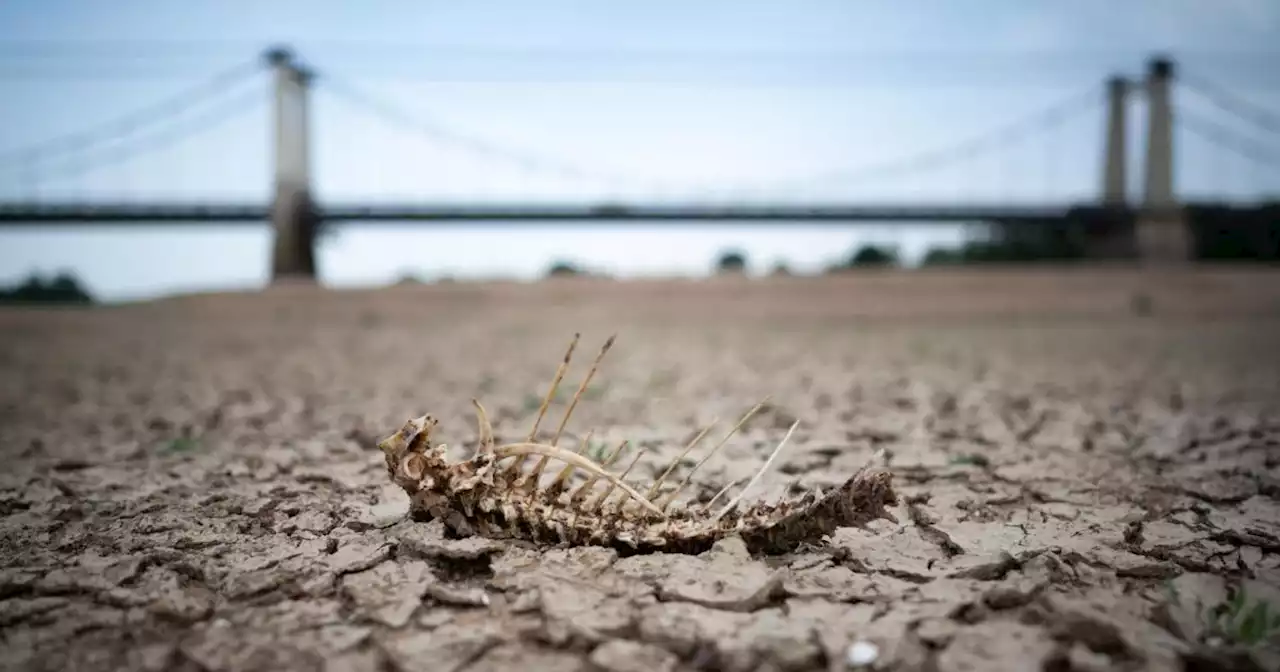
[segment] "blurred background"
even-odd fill
[[[260,288],[274,277],[314,277],[331,287],[375,286],[407,279],[519,279],[587,272],[621,277],[696,276],[716,272],[816,274],[852,265],[903,266],[1145,256],[1141,244],[1102,245],[1161,207],[1178,206],[1191,258],[1274,260],[1280,253],[1274,204],[1280,191],[1280,5],[1264,0],[1029,3],[1013,0],[895,3],[833,1],[595,3],[562,1],[410,2],[48,0],[0,4],[0,280],[14,297],[35,287],[114,302],[192,291]],[[1153,94],[1153,72],[1165,74],[1163,94]]]

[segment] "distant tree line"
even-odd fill
[[[1087,240],[1106,227],[1132,227],[1134,222],[1108,220],[1106,216],[1083,211],[1062,220],[1042,222],[1035,226],[1016,230],[1011,228],[986,240],[971,241],[957,247],[931,249],[924,258],[923,265],[1012,263],[1027,263],[1084,259],[1087,255]],[[1183,208],[1191,239],[1191,257],[1196,260],[1219,262],[1280,262],[1280,203],[1266,203],[1253,208],[1189,204]]]
[[[1247,210],[1208,206],[1187,206],[1186,211],[1192,231],[1195,258],[1204,260],[1227,261],[1280,262],[1280,203],[1271,203]]]
[[[608,273],[587,268],[577,263],[566,260],[556,260],[550,264],[544,274],[545,278],[578,277],[604,278],[611,277]]]
[[[747,266],[747,258],[745,253],[740,250],[733,249],[722,252],[716,263],[716,269],[719,274],[741,274],[746,272]]]
[[[17,304],[76,304],[85,305],[94,303],[92,296],[71,273],[62,272],[47,280],[34,273],[26,281],[14,286],[0,289],[0,304],[12,305]]]
[[[832,265],[828,270],[835,271],[863,268],[880,268],[897,267],[901,265],[901,259],[898,251],[895,247],[872,244],[862,246],[851,252],[843,262]]]
[[[921,260],[920,266],[940,266],[1036,263],[1084,260],[1087,256],[1090,237],[1117,227],[1132,226],[1132,222],[1116,221],[1104,213],[1082,210],[1067,217],[1034,222],[1029,226],[992,227],[989,234],[954,246],[937,246],[929,249]],[[1280,262],[1280,204],[1268,204],[1251,209],[1188,205],[1185,210],[1192,237],[1192,254],[1195,259],[1209,261]],[[827,266],[826,272],[835,273],[856,269],[902,267],[904,263],[896,246],[867,243],[852,250],[846,257]],[[745,274],[749,266],[747,255],[742,249],[732,248],[721,252],[714,261],[714,271],[722,275]],[[553,264],[547,271],[548,277],[583,275],[594,275],[572,263],[561,261]],[[772,267],[771,275],[791,275],[786,263],[779,262]]]
[[[583,272],[577,265],[567,261],[556,261],[551,264],[546,273],[546,277],[564,277],[581,275]]]
[[[933,247],[928,250],[921,261],[921,266],[976,265],[1006,263],[1029,263],[1078,259],[1084,257],[1074,246],[1049,244],[1039,245],[1015,241],[1006,242],[996,241],[972,241],[953,247]]]

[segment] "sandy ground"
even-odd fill
[[[0,536],[0,659],[5,669],[116,670],[840,670],[855,640],[878,647],[877,670],[1143,670],[1278,669],[1275,644],[1246,656],[1221,643],[1194,601],[1214,607],[1237,587],[1280,606],[1280,272],[1126,270],[871,274],[840,278],[621,284],[572,280],[541,285],[448,285],[347,293],[284,288],[257,295],[194,296],[101,310],[0,311]],[[439,524],[408,521],[404,494],[389,484],[375,441],[424,411],[442,418],[441,435],[462,454],[476,440],[470,397],[483,399],[503,437],[520,435],[574,330],[584,334],[571,381],[610,332],[620,338],[570,427],[570,445],[587,431],[651,447],[630,480],[648,483],[701,424],[719,416],[722,428],[767,394],[774,404],[694,478],[702,494],[756,469],[793,418],[802,423],[758,496],[838,483],[882,448],[904,500],[893,522],[848,529],[790,556],[751,558],[732,540],[701,556],[625,556],[598,548],[553,549],[443,536]]]

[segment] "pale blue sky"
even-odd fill
[[[1140,76],[1151,51],[1170,50],[1187,72],[1280,114],[1280,76],[1271,65],[1280,53],[1280,5],[1268,0],[1162,0],[1034,2],[1028,0],[782,1],[733,0],[372,2],[208,0],[10,0],[0,13],[0,198],[265,200],[269,184],[267,76],[258,74],[228,86],[189,114],[188,125],[230,109],[239,113],[195,136],[139,157],[115,164],[110,145],[93,155],[43,155],[35,166],[10,154],[51,138],[86,130],[179,93],[224,70],[252,61],[270,44],[287,43],[322,76],[313,94],[314,187],[321,201],[492,200],[654,200],[666,198],[876,201],[1060,201],[1092,198],[1099,187],[1102,99],[1083,100],[1058,126],[1009,149],[925,173],[911,172],[875,179],[815,179],[946,147],[1090,91],[1113,72]],[[815,268],[866,241],[897,243],[910,255],[960,236],[953,227],[879,229],[864,227],[463,230],[352,225],[322,248],[322,274],[335,286],[384,282],[403,273],[532,276],[560,257],[626,274],[703,272],[722,247],[742,247],[761,272],[780,259],[800,269]],[[123,298],[192,289],[259,286],[266,278],[268,234],[262,229],[163,231],[0,231],[0,282],[17,280],[32,270],[74,269],[103,297]],[[1198,137],[1179,131],[1177,178],[1181,192],[1251,197],[1279,190],[1280,176],[1209,148]],[[510,154],[538,158],[541,170],[396,126],[337,96],[340,86]],[[1180,89],[1175,104],[1187,110],[1280,150],[1280,136],[1236,120]],[[1131,171],[1136,194],[1144,108],[1134,103]],[[545,169],[546,164],[576,167],[600,179],[566,177]]]

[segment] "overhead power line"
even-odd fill
[[[340,38],[295,40],[290,46],[300,53],[315,49],[370,53],[412,53],[416,55],[491,55],[519,58],[535,55],[558,55],[576,58],[606,54],[642,57],[696,58],[705,56],[726,58],[808,56],[916,58],[1005,58],[1019,60],[1030,58],[1074,59],[1084,57],[1125,57],[1146,55],[1146,49],[1093,47],[1055,48],[983,48],[965,47],[859,48],[767,47],[722,47],[701,43],[697,46],[647,47],[622,47],[600,43],[566,47],[563,42],[514,44],[509,39],[497,44]],[[258,40],[236,39],[162,39],[111,38],[107,39],[20,39],[0,41],[0,58],[12,56],[117,55],[130,56],[180,53],[184,54],[262,51],[271,46]],[[1280,49],[1253,49],[1186,48],[1176,50],[1178,59],[1191,57],[1274,62]]]
[[[950,49],[690,48],[617,48],[607,45],[503,45],[400,43],[360,40],[316,40],[298,42],[296,52],[322,59],[361,79],[501,84],[540,83],[584,84],[599,83],[797,86],[902,88],[1011,87],[1047,87],[1073,83],[1081,74],[1139,65],[1146,54],[1133,49]],[[0,80],[105,80],[183,77],[214,59],[222,61],[231,54],[257,53],[269,45],[241,40],[176,41],[123,39],[91,41],[0,41]],[[1179,50],[1178,61],[1220,67],[1241,78],[1248,88],[1280,86],[1270,64],[1280,57],[1280,51]]]

